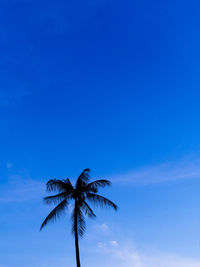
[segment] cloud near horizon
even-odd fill
[[[121,245],[116,241],[98,244],[98,252],[104,255],[104,266],[107,267],[113,266],[120,267],[178,267],[200,267],[200,259],[186,258],[188,257],[178,255],[174,253],[159,252],[155,251],[149,253],[138,251],[134,246],[129,244],[125,244]],[[113,242],[114,242],[118,245],[113,245]],[[91,267],[89,263],[87,267]],[[99,264],[95,266],[100,267]]]

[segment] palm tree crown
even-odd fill
[[[80,266],[79,254],[78,241],[78,236],[82,237],[86,229],[85,216],[91,217],[92,218],[96,217],[93,211],[87,202],[88,201],[97,205],[104,206],[109,206],[115,210],[119,209],[113,202],[106,198],[98,194],[99,187],[100,188],[111,185],[111,182],[107,180],[97,180],[89,183],[90,178],[89,173],[91,169],[84,169],[77,179],[75,186],[73,186],[68,178],[63,180],[55,179],[49,180],[46,185],[47,192],[57,191],[56,195],[44,197],[45,204],[58,204],[50,213],[46,218],[42,224],[40,230],[41,230],[50,222],[55,220],[62,215],[65,210],[68,206],[70,200],[74,201],[74,205],[72,213],[72,232],[75,237],[76,252],[77,260],[77,266]]]

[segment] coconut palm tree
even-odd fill
[[[52,196],[48,196],[44,198],[45,204],[58,204],[50,213],[45,219],[41,226],[40,230],[42,230],[44,226],[60,217],[65,211],[69,204],[70,200],[74,203],[72,214],[72,232],[75,238],[75,242],[76,258],[77,267],[81,267],[80,263],[79,248],[79,237],[83,236],[86,229],[85,216],[91,217],[92,218],[96,217],[93,211],[89,205],[86,201],[88,201],[94,204],[102,206],[109,206],[115,210],[119,209],[113,202],[106,198],[98,194],[99,187],[100,188],[111,185],[111,182],[107,180],[97,180],[89,183],[90,177],[89,173],[91,169],[84,169],[77,179],[75,186],[73,186],[69,179],[65,179],[61,180],[57,179],[52,179],[47,182],[46,186],[47,192],[57,191],[57,194]]]

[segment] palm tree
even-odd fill
[[[76,258],[77,267],[81,267],[80,263],[79,248],[79,236],[82,237],[86,229],[85,216],[91,217],[92,218],[96,217],[93,211],[86,201],[87,200],[97,205],[104,206],[109,206],[117,210],[118,208],[113,202],[97,193],[99,188],[111,185],[111,182],[107,180],[97,180],[89,183],[90,177],[89,175],[90,169],[86,168],[88,169],[84,169],[77,179],[75,186],[73,186],[68,178],[63,180],[53,179],[49,180],[46,185],[47,192],[57,191],[57,194],[52,196],[48,196],[44,198],[45,204],[58,204],[50,213],[45,219],[41,226],[40,230],[50,222],[55,220],[62,215],[65,210],[68,206],[70,200],[72,200],[74,204],[72,214],[72,232],[75,238],[75,242]]]

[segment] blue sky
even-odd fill
[[[76,1],[1,0],[0,5],[0,137],[0,183],[1,187],[0,206],[0,267],[54,267],[75,266],[74,243],[70,227],[70,209],[64,219],[39,232],[41,222],[50,209],[42,204],[42,198],[45,194],[45,183],[51,178],[55,177],[59,178],[70,177],[73,181],[85,167],[92,168],[92,177],[112,179],[113,184],[112,188],[103,192],[120,206],[118,214],[107,210],[97,210],[98,218],[94,221],[88,220],[88,230],[81,244],[81,257],[84,267],[96,266],[137,267],[200,267],[200,131],[199,120],[200,116],[199,99],[200,72],[199,1],[190,1],[170,0],[166,2],[156,1],[128,1],[98,0]]]

